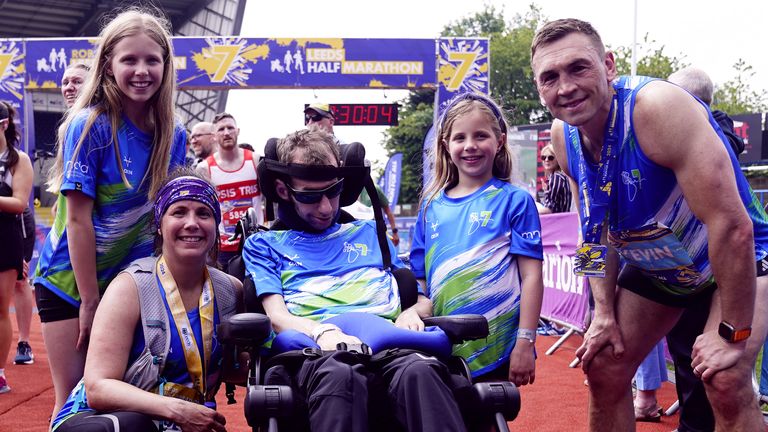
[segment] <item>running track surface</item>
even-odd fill
[[[580,336],[573,336],[551,356],[542,354],[558,339],[539,336],[536,345],[539,356],[536,365],[536,384],[521,388],[522,402],[521,412],[517,419],[509,424],[511,431],[572,432],[587,430],[587,388],[584,384],[584,376],[581,370],[568,367],[581,340]],[[46,431],[48,419],[53,405],[53,390],[48,367],[47,357],[42,339],[39,316],[33,315],[31,342],[36,362],[32,365],[16,365],[12,363],[17,340],[15,316],[12,312],[11,317],[14,328],[13,346],[6,367],[6,375],[12,388],[11,392],[0,395],[0,432],[23,431]],[[222,390],[217,397],[220,409],[227,419],[227,431],[250,431],[244,418],[242,405],[244,389],[238,387],[237,404],[228,406]],[[641,432],[661,431],[670,432],[677,427],[677,416],[663,417],[661,423],[638,423],[637,430]],[[674,386],[665,382],[659,393],[659,402],[666,408],[676,400]]]

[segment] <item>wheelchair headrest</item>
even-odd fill
[[[337,167],[325,165],[310,165],[279,162],[276,139],[269,139],[264,150],[265,156],[258,165],[258,176],[260,188],[265,197],[272,202],[279,202],[283,201],[277,194],[275,186],[275,180],[280,179],[287,182],[289,177],[295,177],[313,181],[331,180],[338,178],[344,178],[344,188],[340,197],[340,207],[349,206],[355,202],[364,187],[366,180],[370,175],[370,166],[365,159],[365,149],[361,143],[357,142],[340,145],[340,154],[341,166]]]

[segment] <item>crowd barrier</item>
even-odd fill
[[[577,244],[579,225],[577,213],[560,213],[541,216],[541,236],[544,248],[543,275],[544,292],[541,312],[540,316],[567,329],[566,333],[545,353],[550,356],[572,335],[578,333],[583,334],[588,326],[589,302],[588,282],[586,278],[573,274],[575,252]],[[577,360],[572,365],[577,365]]]

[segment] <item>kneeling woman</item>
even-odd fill
[[[214,395],[222,379],[222,349],[214,334],[216,325],[234,312],[240,301],[241,283],[234,278],[206,265],[209,255],[216,253],[221,213],[215,190],[211,185],[188,170],[176,171],[157,193],[154,217],[156,228],[156,258],[147,258],[135,261],[111,282],[96,312],[86,363],[84,379],[75,388],[53,424],[56,431],[155,431],[159,430],[208,431],[224,431],[225,418],[215,411]],[[170,329],[170,351],[167,346],[166,328]]]

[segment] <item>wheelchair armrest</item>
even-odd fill
[[[452,343],[460,343],[467,340],[481,339],[487,337],[489,333],[489,329],[487,321],[484,316],[477,314],[458,314],[460,315],[436,316],[423,319],[425,326],[436,326],[442,329],[446,334]]]
[[[236,345],[249,346],[255,346],[259,344],[269,336],[271,332],[271,321],[266,315],[255,313],[240,313],[232,316],[227,320],[220,323],[217,327],[217,336],[220,341],[224,343],[231,343]]]

